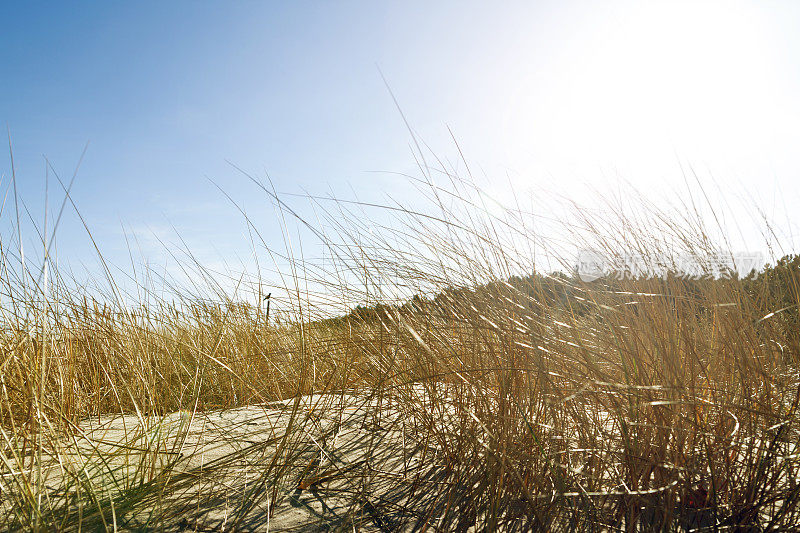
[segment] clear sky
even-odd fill
[[[791,1],[547,2],[3,2],[0,8],[0,121],[10,129],[21,196],[39,223],[45,199],[45,155],[62,178],[69,178],[87,141],[89,147],[77,177],[73,196],[100,246],[112,261],[123,263],[127,256],[122,227],[139,238],[144,258],[158,262],[165,257],[157,238],[174,243],[173,225],[202,261],[248,256],[246,228],[240,216],[206,178],[212,178],[253,215],[270,244],[282,245],[270,202],[225,161],[262,176],[268,173],[278,192],[328,194],[344,198],[415,200],[409,184],[391,172],[413,172],[410,136],[380,75],[382,71],[414,131],[442,157],[456,159],[448,126],[489,187],[511,184],[518,191],[541,187],[579,196],[589,188],[603,189],[621,177],[642,190],[680,189],[684,183],[678,162],[691,165],[720,191],[746,191],[791,230],[800,175],[800,3]],[[76,216],[68,215],[59,231],[59,260],[77,264],[90,261],[91,249]],[[5,192],[11,167],[7,154],[0,161]],[[51,213],[62,197],[51,181]],[[8,229],[12,212],[7,201],[2,224]]]

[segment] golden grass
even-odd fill
[[[223,299],[213,302],[178,293],[173,303],[152,297],[136,306],[89,299],[54,273],[40,286],[12,251],[4,248],[0,410],[0,516],[5,530],[200,529],[207,502],[222,505],[214,477],[239,460],[255,481],[225,497],[227,528],[266,527],[255,509],[265,502],[272,520],[294,493],[346,485],[336,493],[348,510],[328,525],[336,529],[419,530],[660,531],[699,529],[737,531],[792,530],[800,520],[800,437],[797,315],[799,270],[789,265],[754,279],[688,280],[676,277],[581,282],[576,276],[533,273],[543,244],[524,222],[529,215],[517,209],[486,208],[483,195],[454,178],[448,190],[430,184],[423,190],[437,212],[385,206],[397,218],[377,231],[342,201],[314,229],[332,258],[324,267],[295,260],[291,282],[312,289],[294,290],[296,314],[269,319],[264,306]],[[617,211],[599,218],[584,209],[565,227],[575,244],[653,257],[671,250],[703,258],[714,250],[699,218],[661,211],[643,202],[647,220]],[[178,451],[189,436],[188,424],[175,429],[169,442],[146,437],[160,418],[181,409],[186,415],[281,400],[289,418],[264,441],[198,467]],[[334,459],[335,434],[321,430],[324,417],[343,418],[331,399],[345,394],[364,399],[362,408],[378,429],[362,434],[367,457],[346,466]],[[108,447],[86,433],[87,421],[132,413],[141,423],[124,436],[125,445]],[[336,317],[329,304],[344,308],[365,305],[358,313]],[[300,399],[316,392],[316,407],[303,408]],[[390,455],[403,458],[402,472],[389,465]],[[423,294],[402,304],[375,304]],[[239,440],[233,433],[214,438]],[[247,459],[257,447],[258,461]]]

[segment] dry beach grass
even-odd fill
[[[203,299],[182,288],[160,297],[150,291],[134,305],[117,297],[111,280],[108,300],[90,297],[51,269],[44,283],[5,242],[2,249],[2,347],[0,353],[0,519],[3,529],[37,530],[562,531],[791,531],[800,520],[800,450],[798,310],[800,291],[797,261],[787,260],[758,277],[690,280],[677,276],[586,281],[537,269],[535,255],[547,253],[569,264],[571,258],[539,241],[522,210],[488,207],[482,193],[445,172],[449,186],[417,182],[431,209],[384,206],[394,222],[378,228],[345,202],[332,203],[309,228],[327,248],[328,262],[317,264],[291,257],[281,318],[269,317],[262,299]],[[702,261],[719,250],[693,210],[662,211],[640,199],[642,216],[611,209],[601,215],[580,208],[564,227],[573,245],[659,257],[679,251]],[[273,196],[287,218],[293,210]],[[331,310],[362,306],[347,315]]]

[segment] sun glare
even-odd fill
[[[535,168],[554,173],[596,174],[602,165],[612,165],[635,181],[640,174],[659,175],[681,158],[730,170],[751,164],[758,158],[774,158],[792,126],[780,106],[794,105],[788,96],[777,91],[783,75],[769,59],[780,53],[753,10],[727,3],[710,4],[686,3],[680,5],[640,2],[606,13],[603,25],[593,20],[574,25],[560,43],[547,67],[547,83],[543,85],[541,72],[531,72],[523,77],[504,108],[504,156],[508,164],[518,160],[518,168]]]

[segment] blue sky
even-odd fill
[[[39,222],[43,217],[46,156],[62,177],[69,177],[86,143],[90,144],[76,181],[74,198],[104,253],[117,264],[128,259],[122,227],[140,239],[145,260],[165,260],[157,237],[173,243],[173,225],[203,261],[248,256],[244,222],[207,178],[213,179],[252,214],[272,246],[282,246],[270,202],[225,161],[262,176],[268,173],[278,191],[414,202],[413,188],[392,172],[414,172],[411,139],[378,70],[382,71],[415,132],[445,159],[457,159],[447,128],[451,129],[489,190],[547,188],[579,196],[591,188],[604,190],[621,177],[642,190],[679,189],[684,185],[678,162],[692,164],[718,190],[753,195],[789,232],[800,173],[800,36],[800,4],[789,2],[172,2],[4,2],[0,8],[0,120],[10,129],[21,196]],[[78,219],[70,213],[59,230],[59,260],[72,264],[91,263],[92,252]],[[11,165],[5,155],[0,163],[6,188]],[[51,211],[61,198],[51,181]],[[8,229],[11,212],[7,204],[2,216]]]

